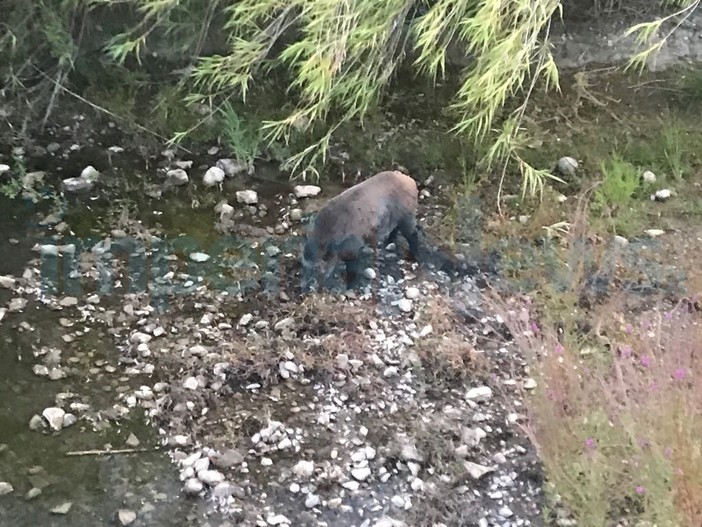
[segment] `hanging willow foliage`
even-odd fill
[[[291,156],[287,163],[292,172],[305,174],[325,160],[332,135],[343,122],[361,121],[386,88],[401,61],[412,60],[412,67],[435,81],[446,74],[447,51],[451,43],[472,59],[461,75],[460,85],[450,106],[457,117],[452,131],[479,142],[489,138],[491,146],[484,161],[491,167],[500,166],[503,176],[510,160],[522,173],[525,192],[535,193],[542,189],[546,179],[555,177],[528,164],[519,155],[523,131],[520,124],[530,95],[540,81],[549,89],[559,88],[558,70],[550,51],[548,39],[551,20],[563,11],[560,0],[124,0],[137,8],[141,16],[138,27],[113,39],[109,48],[114,58],[121,61],[132,52],[138,56],[154,29],[175,30],[187,12],[208,13],[200,31],[206,32],[215,12],[223,17],[228,47],[227,54],[201,57],[193,70],[194,92],[187,101],[226,101],[235,96],[246,100],[253,82],[275,69],[286,68],[292,80],[288,90],[296,107],[282,119],[262,122],[262,129],[268,141],[288,141],[292,133],[324,122],[326,130],[322,137]],[[699,0],[664,0],[680,9],[667,17],[630,28],[644,49],[632,59],[631,65],[640,67],[663,43],[668,34],[650,43],[665,22],[678,19],[678,25],[697,8]],[[508,99],[519,96],[524,103],[498,123],[497,118]]]

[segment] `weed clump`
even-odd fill
[[[657,309],[636,318],[616,317],[607,329],[608,345],[582,347],[572,335],[559,333],[539,324],[529,303],[515,301],[501,304],[503,316],[518,344],[532,358],[538,387],[525,401],[529,420],[525,428],[538,451],[554,493],[560,496],[579,525],[604,526],[623,517],[660,526],[698,526],[702,517],[702,458],[699,439],[702,435],[702,364],[698,358],[702,350],[702,328],[683,302],[669,311]]]

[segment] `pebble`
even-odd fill
[[[629,244],[629,240],[628,239],[624,237],[619,235],[615,235],[613,238],[614,244],[620,247],[625,247]]]
[[[183,387],[187,389],[194,390],[198,389],[199,383],[196,377],[188,377],[183,383]]]
[[[135,448],[139,446],[140,442],[138,438],[132,433],[131,432],[125,442],[126,445],[132,448]]]
[[[310,508],[312,508],[318,506],[321,502],[321,500],[319,496],[314,494],[309,494],[305,500],[305,507]]]
[[[482,387],[471,388],[466,394],[466,398],[470,400],[481,401],[489,400],[492,396],[492,390],[487,386],[480,386]]]
[[[206,172],[203,177],[203,182],[206,187],[212,187],[221,184],[225,178],[225,174],[223,170],[218,167],[214,166],[209,168]]]
[[[400,310],[401,311],[407,313],[411,311],[413,306],[411,300],[407,299],[408,298],[403,298],[397,302],[397,306]]]
[[[81,171],[80,178],[88,180],[92,180],[96,179],[99,175],[99,173],[93,166],[89,165],[90,166],[87,166]]]
[[[565,176],[574,176],[579,166],[577,161],[573,157],[564,156],[557,161],[556,166],[556,171]]]
[[[41,489],[37,487],[33,487],[25,494],[25,498],[26,500],[30,500],[34,499],[43,493]]]
[[[408,287],[405,291],[405,296],[406,298],[411,300],[415,299],[419,297],[420,293],[419,289],[415,287]]]
[[[302,478],[309,478],[313,475],[315,466],[314,461],[301,460],[296,463],[292,469],[293,473]]]
[[[355,468],[351,470],[351,474],[353,478],[359,481],[364,481],[370,477],[371,473],[371,469],[368,467],[361,467],[359,468]]]
[[[42,413],[42,415],[46,420],[51,428],[55,431],[60,431],[64,424],[65,411],[60,408],[56,407],[50,407],[45,409]]]
[[[344,488],[348,490],[353,492],[357,491],[360,487],[360,483],[357,481],[348,481],[341,484]]]
[[[66,515],[71,510],[72,506],[72,502],[65,502],[63,503],[50,509],[50,513],[57,515]]]
[[[17,297],[10,300],[8,307],[8,312],[17,312],[21,311],[25,308],[28,303],[27,299]]]
[[[248,165],[244,162],[234,159],[228,158],[219,159],[216,163],[216,166],[223,170],[226,177],[231,178],[237,175],[248,171]]]
[[[396,495],[391,498],[391,503],[396,507],[402,509],[404,509],[405,505],[405,500],[400,496]]]
[[[659,229],[649,229],[644,231],[645,234],[652,238],[658,237],[666,233],[664,232],[666,231]]]
[[[181,168],[169,170],[166,174],[166,178],[169,183],[175,186],[179,186],[187,184],[189,182],[189,178],[187,172]]]
[[[242,191],[237,191],[236,196],[237,202],[242,203],[248,205],[254,205],[258,203],[258,196],[256,192],[252,190],[244,190]]]
[[[213,464],[219,468],[226,469],[239,465],[245,460],[244,456],[238,451],[234,449],[230,449],[220,455],[213,457]]]
[[[300,221],[302,218],[303,213],[302,209],[297,208],[290,210],[289,217],[291,221]]]
[[[528,390],[532,390],[536,388],[537,387],[537,383],[534,379],[530,378],[526,378],[523,384],[524,389]]]
[[[469,474],[473,479],[478,480],[487,474],[494,471],[493,467],[489,467],[468,461],[464,461],[464,465],[466,469]]]
[[[652,195],[651,196],[651,200],[654,201],[667,201],[672,195],[672,194],[671,190],[667,189],[661,189],[657,191]]]
[[[270,525],[275,525],[290,524],[290,520],[285,516],[281,514],[270,516],[267,519],[267,523]]]
[[[0,175],[4,174],[4,173],[9,171],[11,168],[9,165],[5,164],[0,164]]]
[[[0,496],[6,495],[13,492],[14,490],[13,486],[9,483],[8,482],[0,481]]]
[[[135,512],[131,510],[125,509],[120,509],[117,514],[119,523],[124,526],[127,526],[131,524],[136,520],[137,516]]]
[[[317,195],[321,192],[321,188],[319,186],[311,185],[298,185],[294,187],[294,195],[299,199],[318,196]]]
[[[16,281],[13,277],[4,275],[3,275],[1,276],[0,277],[0,288],[9,289],[11,289],[15,287]]]
[[[646,171],[642,174],[642,178],[645,183],[652,184],[656,182],[656,176],[653,172],[649,170],[650,171]]]
[[[185,481],[183,490],[186,494],[191,495],[196,495],[203,491],[203,483],[199,479],[195,478],[190,478]]]
[[[224,481],[225,477],[221,472],[214,470],[205,470],[197,473],[198,479],[204,483],[213,486]]]
[[[210,259],[210,255],[200,252],[196,252],[189,255],[190,260],[195,262],[200,263],[207,261]]]

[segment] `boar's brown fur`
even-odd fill
[[[350,188],[328,201],[318,213],[304,247],[302,258],[304,282],[316,278],[323,283],[330,277],[339,261],[345,263],[349,282],[362,270],[361,255],[368,249],[374,250],[379,242],[386,244],[395,240],[398,233],[407,240],[410,251],[415,260],[420,261],[420,231],[417,224],[418,189],[415,180],[399,171],[383,171]]]

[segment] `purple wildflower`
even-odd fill
[[[647,367],[651,366],[652,362],[651,356],[645,355],[643,356],[642,356],[640,360],[641,364],[645,367]]]
[[[673,376],[676,381],[680,381],[681,380],[685,377],[687,373],[685,369],[686,368],[677,368],[674,372]]]
[[[564,351],[564,349],[563,345],[559,342],[557,342],[555,349],[555,353],[558,355],[562,355]]]
[[[637,494],[641,495],[645,493],[645,487],[644,487],[640,485],[635,488]]]
[[[620,353],[623,358],[628,358],[632,355],[632,350],[631,346],[627,345],[621,345],[619,348]]]
[[[585,444],[586,448],[591,449],[597,448],[596,447],[596,441],[592,438],[588,438],[585,440]]]

